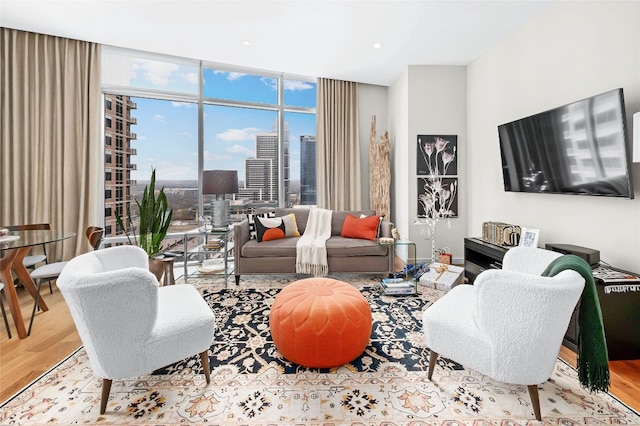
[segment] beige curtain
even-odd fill
[[[319,78],[317,84],[317,110],[316,114],[317,126],[316,162],[317,166],[317,203],[319,207],[336,210],[356,210],[361,209],[361,187],[359,147],[358,114],[358,83]]]
[[[101,139],[100,46],[96,44],[4,28],[0,28],[0,225],[49,222],[53,228],[75,232],[76,237],[47,249],[51,260],[67,259],[88,249],[84,233],[87,226],[99,224],[99,209],[101,198]]]

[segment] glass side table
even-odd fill
[[[232,226],[222,228],[216,228],[205,230],[200,229],[184,233],[183,237],[184,255],[184,275],[186,284],[188,280],[188,261],[190,256],[196,256],[198,262],[202,268],[202,263],[213,256],[221,260],[220,267],[206,273],[213,273],[224,274],[225,288],[227,287],[228,279],[229,275],[233,272],[233,268],[229,259],[229,253],[233,248],[233,242],[230,240],[232,236]],[[204,242],[199,241],[196,247],[189,249],[189,240],[194,237],[203,237]]]
[[[389,257],[389,271],[395,271],[395,259],[397,251],[406,251],[406,255],[407,263],[412,263],[414,270],[403,278],[394,278],[390,277],[381,279],[380,284],[382,292],[386,295],[402,296],[407,295],[417,295],[417,281],[415,277],[415,269],[417,252],[416,251],[416,244],[409,240],[399,239],[388,242],[379,242],[379,244],[388,246],[392,253]]]

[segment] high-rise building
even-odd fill
[[[256,158],[245,158],[245,174],[244,187],[239,190],[239,197],[269,202],[278,202],[279,192],[279,144],[277,128],[277,123],[274,123],[273,132],[256,134]],[[285,195],[285,203],[288,199],[290,190],[289,151],[289,135],[288,126],[285,124],[283,139],[283,175]]]
[[[315,205],[317,202],[316,177],[316,136],[302,135],[300,138],[300,204],[305,205]]]
[[[126,218],[126,212],[132,202],[131,187],[137,183],[131,179],[131,170],[136,170],[136,165],[132,163],[131,158],[137,154],[136,149],[131,147],[131,141],[136,140],[136,134],[131,132],[131,125],[136,125],[136,118],[131,115],[131,111],[138,107],[128,96],[105,94],[105,101],[105,180],[104,210],[105,222],[105,236],[116,235],[117,227],[115,212],[117,211],[122,218]]]

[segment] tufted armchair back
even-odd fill
[[[130,353],[142,352],[142,345],[149,335],[156,320],[158,296],[158,281],[148,268],[148,256],[143,250],[135,246],[121,246],[87,253],[70,261],[58,280],[58,285],[67,303],[94,371],[98,377],[122,378],[138,375],[145,364],[144,357],[131,357]]]
[[[438,354],[449,358],[496,380],[528,386],[534,403],[534,411],[538,420],[540,415],[536,385],[547,380],[552,372],[573,311],[581,295],[585,282],[583,277],[575,270],[565,270],[552,277],[541,276],[546,267],[561,254],[536,248],[514,247],[507,252],[503,260],[503,269],[487,270],[478,275],[473,285],[462,285],[455,287],[426,310],[423,315],[423,326],[426,343],[431,352],[429,379]]]
[[[173,285],[160,288],[154,275],[149,271],[147,254],[141,248],[134,246],[116,246],[86,253],[70,260],[58,279],[57,283],[70,311],[95,375],[103,379],[101,414],[105,410],[112,380],[138,376],[199,353],[207,383],[209,379],[208,351],[213,339],[215,315],[197,290],[191,285]]]

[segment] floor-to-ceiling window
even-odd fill
[[[196,226],[208,201],[207,195],[202,194],[201,170],[236,170],[238,177],[238,193],[226,197],[232,199],[232,211],[244,212],[259,206],[288,206],[300,204],[315,204],[315,114],[316,84],[311,79],[286,77],[280,73],[241,70],[182,58],[162,56],[135,51],[106,47],[103,51],[103,90],[105,94],[105,224],[107,236],[118,234],[114,212],[121,214],[130,206],[135,216],[135,200],[148,183],[152,168],[156,170],[157,187],[163,186],[173,213],[172,231]]]

